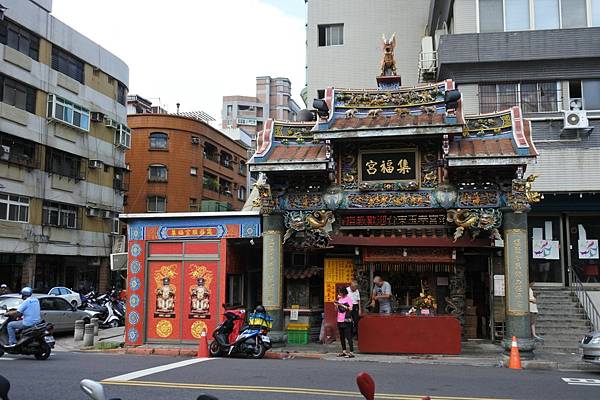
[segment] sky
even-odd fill
[[[299,104],[303,104],[299,94],[305,83],[305,0],[54,0],[52,14],[123,60],[129,65],[129,94],[138,94],[164,107],[170,112],[175,112],[178,101],[181,111],[203,110],[221,122],[222,95],[242,95],[255,96],[255,77],[264,75],[288,77],[292,83],[292,95]]]

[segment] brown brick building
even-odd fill
[[[130,114],[127,120],[132,132],[132,147],[126,153],[126,162],[131,170],[129,188],[125,202],[125,213],[152,212],[224,211],[241,209],[247,197],[247,149],[202,121],[178,115],[166,114]]]

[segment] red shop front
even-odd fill
[[[139,345],[147,343],[193,343],[200,338],[202,331],[212,332],[222,315],[221,304],[225,303],[226,280],[229,260],[233,258],[229,241],[258,238],[261,230],[259,214],[250,212],[232,212],[228,213],[134,214],[121,216],[129,225],[128,276],[127,280],[128,296],[126,326],[126,345]]]

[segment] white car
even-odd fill
[[[80,294],[69,289],[65,287],[54,287],[49,291],[48,295],[52,295],[60,297],[66,299],[72,306],[79,307],[82,303]]]

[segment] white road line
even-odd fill
[[[178,362],[155,367],[133,372],[127,374],[121,375],[114,377],[105,379],[104,381],[128,381],[132,380],[149,375],[155,374],[161,372],[170,370],[191,365],[202,362],[215,360],[211,358],[195,358]]]
[[[564,382],[570,385],[592,386],[600,386],[600,379],[580,378],[561,378]]]
[[[0,357],[0,361],[12,361],[16,360],[14,358],[10,358]]]

